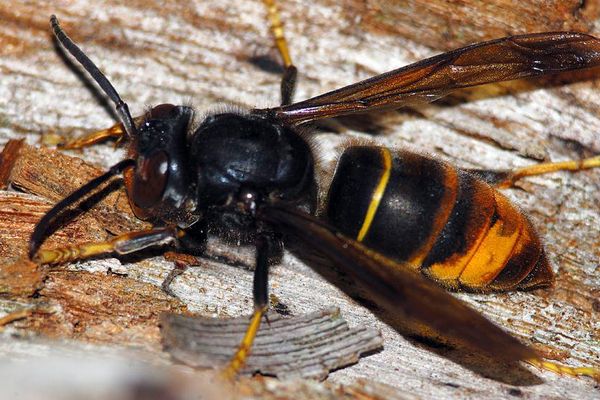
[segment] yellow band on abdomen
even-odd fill
[[[357,241],[361,242],[368,232],[387,186],[391,172],[392,161],[390,151],[386,148],[381,148],[381,153],[383,165],[383,171],[379,181],[374,191],[361,228],[357,237]]]

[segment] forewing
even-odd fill
[[[292,124],[299,124],[313,120],[385,108],[396,108],[417,103],[430,102],[444,96],[457,89],[485,84],[584,68],[600,65],[600,40],[587,34],[567,32],[555,32],[513,36],[476,44],[441,54],[298,103],[262,111],[270,112],[274,117]]]
[[[309,214],[285,204],[276,204],[263,207],[257,214],[258,218],[296,237],[308,246],[332,261],[340,270],[367,291],[377,303],[396,315],[431,328],[442,335],[489,355],[507,361],[514,361],[538,358],[535,352],[501,329],[464,303],[408,268],[391,260],[340,234],[333,228]]]

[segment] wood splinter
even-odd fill
[[[246,364],[240,371],[241,375],[259,374],[284,378],[298,377],[322,380],[328,376],[329,372],[357,362],[361,356],[381,349],[384,344],[379,330],[364,327],[350,328],[340,314],[339,309],[332,307],[320,311],[288,318],[272,312],[268,313],[267,322],[261,325]],[[175,359],[188,365],[199,368],[211,368],[226,365],[239,344],[248,324],[247,317],[224,319],[193,317],[166,313],[161,317],[161,331],[164,349]]]

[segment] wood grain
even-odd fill
[[[263,107],[277,105],[279,76],[266,70],[263,56],[274,57],[261,3],[256,1],[186,2],[130,2],[126,5],[108,0],[100,8],[82,0],[60,5],[23,1],[0,5],[0,63],[0,146],[12,138],[25,138],[31,144],[39,143],[45,134],[78,135],[114,124],[114,115],[102,96],[95,95],[54,46],[47,26],[50,13],[57,14],[65,28],[107,74],[137,116],[148,106],[166,102],[194,104],[202,113],[225,107]],[[347,135],[322,133],[314,140],[324,178],[349,140],[366,141],[425,152],[467,167],[517,167],[538,161],[585,157],[600,152],[599,83],[592,73],[557,78],[548,84],[537,82],[488,88],[483,96],[460,95],[438,105],[335,122]],[[512,4],[516,14],[521,14],[520,4],[536,11],[536,18],[503,16],[491,7],[461,7],[456,2],[435,1],[406,11],[405,28],[394,30],[363,17],[373,3],[322,1],[310,3],[290,1],[281,6],[300,79],[296,99],[303,99],[418,60],[452,46],[494,36],[540,28],[589,30],[599,36],[596,2],[585,2],[582,13],[572,7],[576,2],[548,2],[548,9],[531,0]],[[457,295],[517,336],[572,365],[590,364],[600,366],[599,346],[600,248],[600,170],[573,174],[562,173],[525,180],[507,194],[527,212],[543,238],[558,280],[553,288],[534,292],[490,295]],[[472,354],[401,337],[393,320],[386,323],[323,280],[287,253],[281,265],[272,269],[271,290],[295,314],[321,309],[325,305],[338,307],[351,326],[374,326],[383,331],[385,350],[330,376],[329,381],[355,385],[359,378],[388,384],[410,395],[426,397],[497,398],[594,398],[599,390],[590,380],[560,377],[526,368],[512,372]],[[238,316],[251,312],[251,272],[206,261],[200,267],[188,270],[174,282],[173,289],[190,311],[216,316]],[[121,262],[111,259],[82,263],[70,269],[125,273],[128,280],[143,282],[158,287],[173,265],[159,256]],[[109,144],[96,146],[76,155],[105,169],[124,155]],[[442,10],[427,22],[433,6]],[[485,4],[510,4],[499,0]]]
[[[486,1],[468,0],[457,2],[416,0],[408,2],[397,2],[381,0],[369,0],[365,1],[346,1],[345,7],[348,18],[357,18],[364,29],[379,32],[393,33],[436,48],[449,50],[470,43],[516,34],[557,31],[571,31],[586,32],[591,30],[594,22],[600,15],[600,8],[597,2],[592,1],[584,2],[577,0],[530,0],[526,1],[510,0],[494,0]]]
[[[254,341],[251,353],[240,374],[245,375],[259,374],[278,377],[284,380],[301,377],[324,380],[332,370],[337,370],[358,362],[362,355],[381,350],[383,343],[378,331],[367,327],[349,328],[335,307],[297,316],[284,317],[271,310],[267,317],[268,323],[262,325]],[[161,331],[165,350],[177,360],[194,367],[207,368],[227,364],[237,349],[247,329],[248,321],[247,316],[230,319],[199,318],[173,314],[164,314],[161,320]]]
[[[102,169],[93,166],[78,158],[70,157],[59,152],[45,148],[38,148],[23,144],[17,147],[13,141],[9,141],[0,158],[0,171],[10,170],[5,179],[13,188],[48,199],[52,203],[59,201],[84,184],[103,173]],[[101,186],[97,192],[103,194],[92,207],[80,208],[100,223],[103,229],[115,235],[146,228],[151,225],[136,218],[131,209],[123,185],[118,184],[114,178],[106,184]],[[120,190],[110,190],[109,186]]]

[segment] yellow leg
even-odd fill
[[[32,314],[34,310],[31,308],[26,308],[28,309],[24,309],[12,312],[0,318],[0,331],[2,331],[3,327],[15,321],[20,320],[26,318]]]
[[[252,345],[260,326],[262,318],[268,308],[264,307],[255,310],[250,323],[237,351],[222,374],[226,379],[231,380],[235,378],[240,370],[244,365],[250,353]]]
[[[592,367],[571,367],[558,364],[550,361],[538,359],[533,359],[525,361],[528,363],[540,369],[551,371],[560,375],[567,375],[576,377],[579,376],[586,376],[591,377],[597,381],[600,381],[600,369]]]
[[[293,65],[289,52],[286,40],[284,34],[283,24],[280,17],[275,0],[263,0],[263,2],[267,8],[268,14],[268,18],[270,22],[271,26],[271,31],[274,37],[275,43],[282,58],[285,68],[289,67]]]
[[[570,171],[574,172],[582,170],[600,167],[600,155],[582,160],[572,160],[560,162],[553,162],[537,164],[517,169],[509,173],[507,177],[497,184],[498,187],[503,188],[511,187],[514,183],[524,177],[539,175],[560,171]]]
[[[175,228],[166,227],[143,231],[131,232],[117,236],[105,242],[95,242],[55,249],[38,251],[32,260],[39,264],[56,264],[93,257],[93,256],[115,252],[119,254],[128,254],[145,248],[151,246],[169,243],[183,236],[184,232]]]
[[[118,123],[107,129],[101,130],[87,134],[84,136],[67,142],[59,146],[60,148],[65,149],[79,149],[93,145],[101,142],[108,139],[113,138],[120,142],[125,135],[122,125]]]
[[[79,149],[90,146],[111,138],[116,140],[115,145],[119,145],[126,136],[126,134],[121,123],[118,123],[109,128],[89,133],[82,137],[67,142],[58,146],[63,149]],[[144,116],[140,116],[133,119],[136,126],[140,125],[144,118]]]

